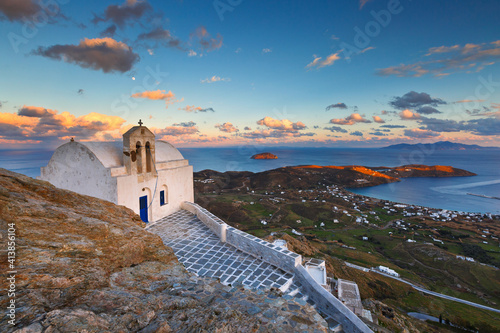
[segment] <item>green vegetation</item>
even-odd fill
[[[372,273],[366,273],[343,266],[342,260],[368,268],[383,265],[396,270],[402,277],[433,291],[498,308],[500,301],[500,270],[479,263],[500,266],[500,252],[496,242],[488,238],[488,244],[484,244],[485,238],[482,231],[489,228],[491,235],[500,236],[493,227],[500,228],[498,224],[483,224],[457,220],[448,223],[422,216],[405,216],[402,208],[392,212],[384,208],[384,203],[359,201],[356,206],[342,198],[326,194],[319,187],[319,191],[289,191],[280,198],[262,191],[255,193],[238,193],[228,190],[217,195],[203,195],[204,206],[230,224],[261,238],[277,232],[285,233],[318,250],[313,256],[325,259],[330,264],[328,274],[357,282],[363,298],[379,300],[404,315],[408,312],[421,312],[437,317],[441,315],[455,325],[478,329],[482,332],[500,331],[500,315],[459,303],[423,294],[404,284]],[[429,323],[429,331],[460,331],[460,329],[437,323]],[[476,262],[457,259],[457,255],[472,257]],[[385,325],[392,330],[398,329],[387,322],[382,321],[381,325]],[[299,232],[302,236],[291,233],[292,228]],[[356,222],[357,218],[368,221],[360,223]]]

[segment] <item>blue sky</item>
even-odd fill
[[[500,5],[499,1],[362,0],[318,1],[271,1],[219,0],[202,2],[186,1],[144,1],[131,0],[114,2],[55,0],[38,2],[34,0],[0,0],[0,49],[0,141],[4,147],[56,146],[72,137],[81,141],[116,140],[140,119],[161,138],[181,147],[232,146],[245,144],[350,147],[373,147],[404,142],[432,142],[444,140],[493,146],[500,146]]]

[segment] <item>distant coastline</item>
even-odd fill
[[[391,145],[380,149],[398,149],[403,150],[416,149],[420,149],[428,151],[439,150],[499,150],[500,147],[487,147],[476,145],[471,145],[458,143],[454,143],[449,141],[440,141],[440,142],[424,144],[420,143],[416,144],[405,144],[407,143]]]

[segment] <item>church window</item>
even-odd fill
[[[165,199],[165,192],[166,191],[162,190],[160,192],[160,205],[162,206],[166,204]]]

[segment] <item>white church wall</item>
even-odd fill
[[[189,164],[183,167],[164,170],[157,170],[158,176],[158,182],[156,182],[156,177],[150,179],[139,183],[137,175],[117,177],[118,204],[128,207],[138,214],[140,214],[139,198],[148,194],[148,204],[150,207],[148,210],[148,221],[152,222],[171,214],[181,209],[182,202],[187,201],[194,201],[193,188],[193,168]],[[167,187],[165,202],[167,203],[161,207],[160,203],[160,191],[163,189],[163,185]],[[154,191],[156,186],[156,193]]]
[[[41,175],[39,179],[48,181],[57,187],[77,192],[78,193],[95,197],[117,203],[116,196],[117,190],[116,179],[111,177],[110,170],[105,168],[97,157],[88,149],[83,144],[76,142],[69,142],[57,148],[47,166],[41,168]]]
[[[171,214],[181,209],[181,206],[184,201],[194,201],[193,182],[193,167],[189,165],[165,170],[158,170],[158,187],[155,201],[156,213],[154,210],[153,214],[155,220]],[[168,188],[165,199],[167,203],[163,206],[160,206],[160,196],[159,192],[164,184]]]

